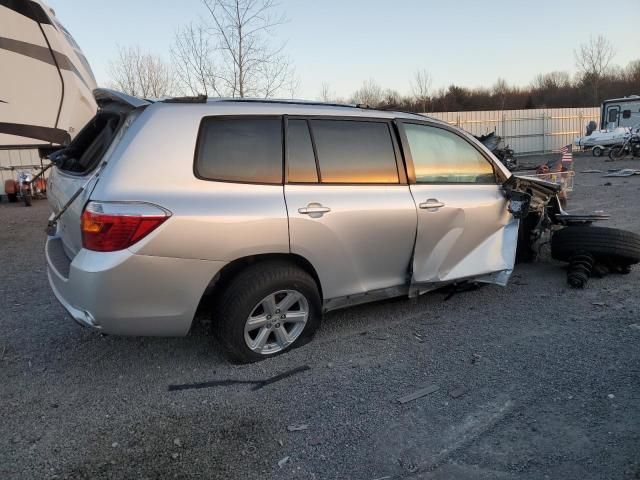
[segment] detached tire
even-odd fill
[[[640,235],[627,231],[613,228],[589,226],[568,226],[554,233],[551,240],[551,252],[553,258],[562,261],[568,261],[577,253],[589,253],[597,260],[610,264],[625,266],[640,263]]]
[[[317,286],[313,278],[306,272],[294,264],[283,261],[264,261],[248,267],[231,280],[216,302],[213,314],[214,331],[227,357],[232,361],[240,363],[249,363],[272,357],[306,344],[318,328],[321,321],[321,301]]]

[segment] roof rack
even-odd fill
[[[293,105],[316,106],[347,107],[352,108],[365,108],[360,105],[322,102],[306,100],[284,99],[268,99],[246,98],[218,98],[214,99],[211,99],[217,102],[228,102],[251,103],[263,103],[286,104]]]

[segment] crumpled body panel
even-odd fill
[[[418,209],[418,226],[411,283],[412,291],[426,291],[446,283],[471,278],[489,283],[505,284],[513,269],[517,244],[519,221],[513,217],[507,208],[508,202],[499,186],[487,185],[420,185],[411,187],[417,204],[424,202],[426,197],[436,199],[445,205],[439,208]]]

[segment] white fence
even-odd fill
[[[426,114],[462,128],[475,135],[482,135],[493,131],[504,138],[505,142],[513,148],[516,154],[523,155],[550,152],[573,142],[575,137],[584,135],[587,124],[592,120],[599,124],[600,114],[600,107],[582,108],[542,109],[491,111],[452,112],[439,112]]]

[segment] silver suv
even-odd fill
[[[351,305],[402,295],[414,296],[449,283],[470,279],[504,285],[514,265],[520,213],[528,207],[531,192],[515,202],[512,175],[473,137],[442,122],[419,115],[346,106],[296,102],[186,98],[150,102],[107,90],[95,91],[100,110],[67,148],[55,154],[47,191],[53,211],[46,248],[49,281],[58,300],[78,323],[112,334],[186,336],[202,299],[211,299],[213,322],[219,342],[233,360],[247,362],[269,357],[307,342],[318,327],[323,312]]]

